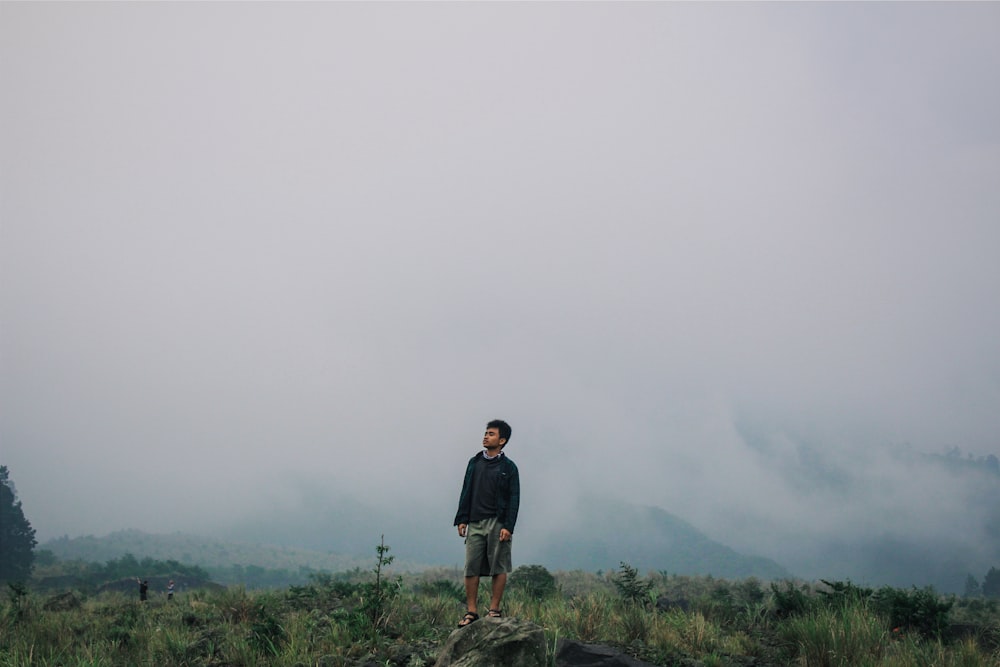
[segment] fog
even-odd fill
[[[514,427],[507,453],[522,469],[522,529],[529,543],[591,493],[666,509],[735,549],[806,564],[815,540],[901,535],[984,550],[982,488],[939,467],[902,464],[894,453],[1000,455],[1000,86],[1000,5],[992,3],[789,4],[525,3],[4,3],[0,7],[0,450],[39,539],[138,528],[152,532],[209,532],[253,516],[352,498],[405,514],[448,539],[465,461],[478,450],[485,421],[500,416]]]

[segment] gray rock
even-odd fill
[[[557,642],[556,667],[655,667],[657,666],[636,659],[616,649],[604,645],[584,643],[576,640],[561,639]]]
[[[534,623],[514,618],[493,618],[485,617],[452,633],[439,654],[435,667],[546,667],[546,648],[543,629]]]
[[[676,598],[672,598],[664,596],[661,596],[657,598],[655,605],[657,610],[665,612],[673,610],[679,610],[685,612],[689,611],[691,606],[688,600],[680,597]]]
[[[43,605],[43,609],[47,611],[67,611],[76,609],[81,606],[81,600],[74,592],[71,591],[50,597]]]

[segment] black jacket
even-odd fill
[[[501,455],[501,467],[496,500],[497,516],[501,527],[513,533],[518,514],[520,495],[519,474],[516,466],[506,455]],[[472,501],[471,492],[473,472],[478,459],[485,458],[483,452],[479,452],[476,456],[472,457],[468,463],[464,481],[454,525],[465,524],[469,523]]]

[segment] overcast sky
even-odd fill
[[[880,447],[1000,454],[1000,3],[553,3],[251,3],[2,3],[0,20],[0,452],[40,539],[140,528],[153,532],[198,529],[266,507],[295,507],[307,486],[405,508],[410,503],[442,508],[418,519],[449,533],[465,460],[477,451],[486,420],[505,417],[515,429],[507,453],[521,467],[526,517],[567,510],[585,489],[664,508],[736,547],[754,547],[753,535],[739,533],[748,517],[796,530],[839,531],[863,518],[926,530],[961,517],[961,494],[928,495],[928,481],[895,467]],[[888,486],[844,506],[790,482],[782,467],[798,457],[807,438],[830,466]]]

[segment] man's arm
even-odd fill
[[[511,462],[511,471],[509,483],[509,491],[508,504],[504,524],[504,526],[501,531],[501,540],[504,540],[503,533],[507,531],[507,539],[509,539],[514,529],[518,515],[520,495],[519,474],[517,467]]]
[[[471,511],[471,497],[470,490],[472,475],[473,458],[467,467],[459,502],[458,509],[454,521],[454,525],[459,526],[459,535],[464,537],[465,531],[464,527],[468,524]]]

